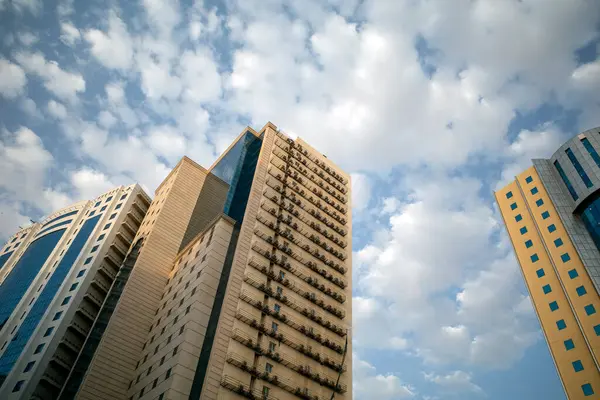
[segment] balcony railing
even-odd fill
[[[249,399],[260,400],[278,400],[278,398],[270,394],[267,394],[257,389],[253,389],[251,390],[249,386],[238,380],[230,376],[224,375],[221,381],[221,386],[222,386],[237,394],[241,396]]]

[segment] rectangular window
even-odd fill
[[[529,248],[533,246],[533,244],[531,240],[527,240],[525,243],[526,248]]]
[[[270,363],[266,363],[265,366],[265,371],[268,373],[272,373],[272,369],[273,367]]]
[[[594,187],[593,186],[593,184],[585,171],[574,154],[570,148],[569,148],[565,150],[565,151],[569,159],[577,172],[586,186],[588,188]]]
[[[568,351],[574,348],[574,343],[572,339],[567,339],[569,340],[565,340],[564,343],[565,349]]]
[[[168,379],[171,375],[171,368],[169,368],[166,372],[165,379]]]
[[[104,201],[107,203],[113,199],[113,198],[114,197],[110,196]]]
[[[165,356],[163,356],[160,361],[160,364],[158,365],[163,365],[165,360]]]
[[[548,211],[546,211],[541,214],[541,215],[543,219],[545,219],[549,218],[550,215]]]
[[[93,253],[97,251],[99,247],[99,245],[94,246],[91,250],[90,253]]]
[[[511,210],[515,210],[517,208],[517,204],[516,203],[512,203],[510,206]]]
[[[118,213],[113,213],[109,218],[109,220],[111,220],[115,218],[117,214]]]
[[[513,197],[513,195],[512,191],[510,191],[506,193],[506,198],[509,199]]]
[[[106,210],[107,206],[103,206],[100,210],[100,212],[102,212]]]
[[[272,322],[272,330],[273,332],[277,332],[278,326],[278,324],[274,322]]]
[[[72,284],[69,290],[69,291],[73,291],[77,288],[78,284],[79,283],[76,283]]]
[[[117,210],[121,208],[122,206],[121,202],[120,204],[117,204],[116,208],[115,206],[115,210]]]
[[[581,386],[584,396],[590,396],[594,395],[594,392],[592,387],[591,384],[587,383]]]
[[[54,321],[59,320],[62,315],[63,312],[61,311],[59,312],[58,312],[54,315],[53,320]]]
[[[520,227],[520,232],[522,235],[526,233],[527,233],[527,229],[526,227],[522,227],[521,229]]]
[[[594,325],[594,330],[597,336],[600,336],[600,325],[596,325],[595,327]]]
[[[539,259],[539,258],[537,254],[533,254],[532,256],[531,254],[531,258],[530,256],[532,262],[534,263],[540,260]]]
[[[528,184],[532,182],[533,180],[531,176],[528,176],[525,180]]]
[[[54,330],[54,327],[49,327],[51,328],[48,328],[44,334],[44,337],[50,336]]]
[[[84,263],[84,265],[88,265],[93,259],[93,257],[90,257],[86,259]]]
[[[103,229],[104,230],[108,229],[109,228],[111,224],[109,223],[105,225]]]
[[[554,233],[552,232],[556,231],[556,228],[554,224],[552,224],[548,226],[548,229],[549,233]]]
[[[13,393],[15,392],[19,392],[22,388],[25,382],[24,380],[19,380],[15,385],[12,391]]]
[[[93,212],[92,210],[89,214],[89,215],[91,218],[94,214],[95,216],[95,209]]]
[[[536,199],[536,204],[538,207],[543,205],[544,203],[543,199],[538,199],[537,201]]]
[[[278,313],[279,311],[280,313],[281,308],[279,304],[275,304],[274,307],[274,311]]]
[[[545,273],[543,269],[544,268],[537,270],[536,273],[539,279],[540,278],[542,277],[545,276]]]
[[[542,289],[543,289],[544,294],[547,294],[552,292],[552,290],[550,284],[545,284],[547,285],[544,285]]]
[[[42,352],[45,346],[45,344],[43,343],[39,345],[35,348],[34,354],[38,354]]]
[[[551,311],[555,311],[559,309],[559,307],[556,301],[552,301],[554,302],[549,303],[549,306]]]
[[[567,262],[571,259],[568,253],[565,253],[561,255],[561,259],[563,262]]]
[[[598,167],[600,168],[600,157],[593,146],[592,145],[587,138],[582,138],[581,141],[583,145],[586,149]]]
[[[566,328],[566,324],[564,320],[560,319],[562,320],[558,320],[556,323],[558,330],[562,330]]]
[[[587,315],[592,315],[596,313],[595,307],[591,304],[588,305],[584,307],[584,308]]]
[[[190,311],[190,307],[192,306],[187,306],[185,313],[186,314],[188,314]]]
[[[269,351],[273,353],[276,351],[276,343],[272,342],[269,342]]]
[[[578,273],[576,269],[573,269],[568,271],[568,274],[571,279],[574,279],[578,277]]]
[[[95,205],[94,207],[98,207],[101,203],[99,200]]]
[[[558,161],[555,161],[554,164],[564,184],[566,185],[569,192],[574,201],[578,200],[578,196],[576,192],[571,184],[562,167]]]
[[[176,346],[173,350],[173,351],[172,355],[174,356],[176,355],[178,350],[178,346]]]
[[[580,297],[586,294],[587,294],[587,292],[584,286],[579,286],[581,287],[576,288],[576,293],[577,291],[578,296],[581,296]]]
[[[531,190],[531,194],[534,195],[538,193],[538,191],[537,187],[533,187]]]
[[[68,296],[64,298],[61,304],[61,305],[65,305],[68,304],[71,298],[71,296]]]
[[[555,247],[560,247],[564,244],[563,243],[562,239],[559,238],[554,241]]]
[[[98,238],[97,241],[100,241],[104,239],[105,238],[105,234],[101,234]]]
[[[35,364],[35,361],[32,361],[28,363],[23,371],[24,373],[28,372],[32,369]]]
[[[120,198],[120,200],[122,200],[126,198],[127,194],[123,194]]]
[[[584,369],[581,361],[579,360],[572,362],[573,367],[575,371],[575,372],[579,372],[583,370]]]

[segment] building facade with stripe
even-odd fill
[[[516,176],[514,181],[495,193],[495,196],[533,304],[568,399],[600,398],[600,249],[600,129],[596,128],[579,134],[562,145],[549,159],[533,159],[531,167]]]

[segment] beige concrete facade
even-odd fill
[[[598,398],[600,394],[600,369],[598,364],[600,347],[600,314],[594,310],[600,310],[600,298],[551,199],[535,168],[531,167],[516,177],[514,181],[494,194],[496,198],[532,301],[568,399]]]

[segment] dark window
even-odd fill
[[[512,191],[510,191],[506,193],[506,198],[509,199],[513,197],[513,195]]]
[[[531,176],[529,176],[525,179],[526,183],[531,183],[533,180]]]
[[[531,190],[531,194],[534,195],[538,193],[538,191],[537,187],[533,187]]]
[[[32,361],[28,363],[23,371],[24,373],[28,372],[32,369],[35,364],[35,361]]]
[[[109,220],[111,220],[115,218],[117,214],[118,213],[113,213],[109,218]]]
[[[64,298],[61,304],[61,305],[65,305],[68,304],[71,298],[71,296],[68,296]]]
[[[13,393],[15,392],[19,392],[22,388],[25,382],[24,380],[19,380],[15,385],[12,391]]]
[[[115,206],[115,210],[117,210],[121,208],[122,206],[121,202],[120,204],[117,204],[116,208]]]
[[[47,329],[44,334],[44,337],[50,336],[54,330],[54,327],[51,327]]]
[[[170,367],[166,372],[165,379],[168,379],[171,375],[172,370]]]
[[[565,150],[565,151],[569,159],[577,172],[586,186],[588,188],[594,187],[593,186],[593,184],[585,171],[574,154],[570,148],[569,148]]]
[[[536,199],[536,204],[538,207],[543,205],[544,203],[543,199],[538,199],[537,201]]]
[[[578,200],[578,196],[576,191],[574,189],[570,181],[566,175],[559,162],[555,160],[554,164],[563,182],[567,187],[568,190],[570,194],[574,200]]]
[[[35,348],[34,354],[38,354],[42,352],[45,346],[45,344],[43,343],[39,345]]]
[[[77,278],[81,277],[85,274],[86,270],[87,269],[83,269],[79,271],[77,275]]]
[[[58,312],[54,315],[53,320],[54,321],[59,320],[62,315],[63,312],[61,311],[59,312]]]
[[[73,291],[77,288],[78,284],[79,283],[76,283],[72,284],[69,290],[69,291]]]
[[[569,339],[564,341],[565,349],[568,351],[574,348],[574,343],[572,339]]]

